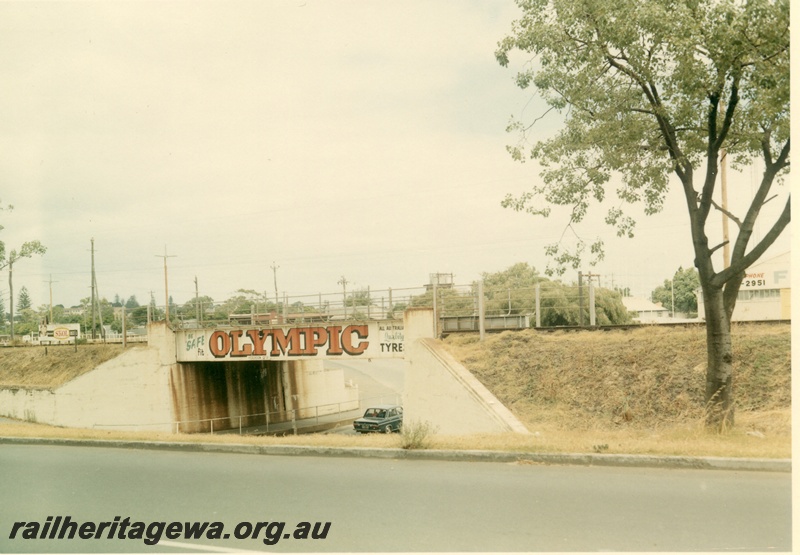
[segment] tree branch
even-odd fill
[[[710,202],[713,207],[722,213],[736,224],[741,229],[742,223],[739,219],[726,209],[723,208],[719,205],[712,199]]]
[[[732,255],[732,259],[743,258],[749,241],[754,229],[755,223],[768,195],[777,173],[788,165],[788,157],[790,150],[790,140],[788,138],[775,162],[771,164],[767,163],[765,171],[760,185],[756,193],[740,228],[740,232],[733,249]]]
[[[779,217],[765,236],[747,255],[741,256],[732,256],[731,264],[728,268],[717,274],[712,279],[712,285],[721,286],[742,273],[763,255],[766,251],[776,240],[791,221],[791,197],[788,197],[783,211]]]

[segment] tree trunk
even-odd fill
[[[734,425],[734,410],[731,391],[733,368],[732,364],[733,360],[730,318],[729,311],[725,309],[723,289],[705,285],[703,289],[707,338],[707,362],[705,398],[706,406],[706,424],[721,430]]]

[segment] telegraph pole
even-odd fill
[[[346,293],[346,286],[348,282],[345,277],[346,276],[342,276],[340,280],[337,283],[342,285],[343,291],[343,299],[344,315],[345,320],[347,316]]]
[[[200,322],[200,313],[199,294],[198,281],[197,276],[195,276],[194,281],[196,293],[196,320],[199,325]]]
[[[723,236],[723,268],[726,269],[730,266],[730,250],[729,231],[727,211],[728,207],[727,198],[727,152],[725,148],[720,148],[720,169],[721,191],[722,218]],[[719,111],[725,112],[725,103],[721,102],[719,106]]]
[[[164,255],[154,255],[157,257],[162,257],[164,260],[164,269],[165,291],[165,320],[168,325],[169,322],[169,303],[168,282],[167,259],[171,257],[176,257],[176,255],[168,255],[166,246],[165,244]]]
[[[580,326],[584,326],[583,303],[583,272],[579,271],[578,281],[579,295],[579,320],[578,322]]]
[[[594,326],[596,322],[595,318],[594,293],[592,279],[596,277],[599,281],[600,274],[586,273],[579,271],[579,311],[580,315],[579,322],[582,327],[584,325],[583,304],[583,279],[586,278],[589,280],[589,297],[590,325]]]
[[[730,266],[730,252],[729,229],[727,213],[723,212],[722,216],[723,234],[723,268],[725,269]],[[720,171],[721,185],[722,207],[724,211],[727,211],[728,206],[727,199],[727,181],[726,177],[727,157],[727,153],[725,149],[721,149],[721,173]]]
[[[96,339],[96,320],[95,316],[96,312],[96,279],[95,277],[94,238],[91,238],[91,300],[92,340]]]
[[[271,268],[273,271],[274,287],[276,303],[276,314],[277,314],[279,303],[278,293],[277,278],[277,271],[280,267],[275,264],[274,260]]]
[[[48,282],[44,282],[49,284],[49,300],[50,298],[49,307],[49,314],[50,318],[49,323],[53,324],[53,305],[52,288],[52,284],[57,282],[53,282],[52,278],[52,274],[50,274],[50,278]]]

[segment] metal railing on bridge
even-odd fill
[[[297,295],[284,294],[280,296],[247,292],[221,302],[202,297],[169,307],[170,325],[174,328],[188,329],[202,327],[291,325],[299,323],[401,319],[405,308],[426,307],[434,309],[441,323],[440,332],[477,330],[477,319],[482,313],[486,321],[486,329],[516,329],[524,327],[554,327],[576,325],[590,325],[608,323],[608,296],[609,290],[603,288],[601,301],[595,299],[595,288],[590,281],[582,286],[544,280],[537,285],[510,287],[487,286],[480,282],[463,285],[447,282],[412,288],[373,289],[366,287],[350,291]],[[128,332],[136,326],[143,327],[151,321],[164,321],[166,306],[149,305],[118,310],[117,317],[126,319]],[[101,334],[96,332],[94,341],[115,342],[122,336],[106,330]],[[143,335],[127,333],[127,341],[139,340]],[[83,337],[92,338],[91,331],[84,331]]]

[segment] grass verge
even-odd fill
[[[777,414],[761,415],[757,414],[739,415],[739,426],[723,433],[709,432],[698,421],[695,425],[666,427],[654,430],[618,429],[586,429],[564,430],[560,426],[544,425],[534,429],[530,435],[506,434],[452,436],[428,434],[422,448],[458,450],[490,450],[526,453],[593,453],[634,454],[672,456],[759,458],[791,458],[790,418],[789,410]],[[357,436],[336,434],[312,434],[293,436],[241,436],[230,434],[171,434],[167,433],[107,431],[56,427],[40,424],[17,423],[9,424],[0,423],[0,437],[28,437],[173,442],[269,445],[299,445],[319,447],[405,448],[402,434],[370,434]],[[784,422],[784,433],[773,425],[766,433],[761,431],[765,419],[771,422]]]

